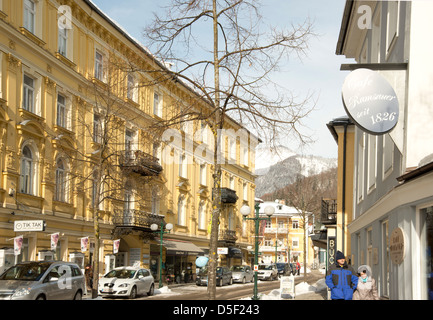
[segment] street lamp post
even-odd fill
[[[267,216],[266,218],[259,218],[259,210],[260,208],[259,203],[256,203],[255,208],[255,217],[251,218],[247,218],[251,211],[250,207],[246,205],[242,206],[240,210],[244,220],[253,220],[255,223],[255,250],[254,263],[256,267],[258,264],[258,242],[259,228],[259,224],[261,220],[265,220],[270,221],[271,217],[275,210],[273,206],[267,206],[264,211]],[[254,273],[254,288],[252,300],[259,300],[258,295],[258,286],[257,288],[258,274],[256,270]]]
[[[164,226],[164,222],[161,222],[160,226],[160,230],[158,232],[158,226],[157,224],[153,224],[150,226],[152,231],[155,233],[159,233],[160,235],[160,247],[159,266],[159,288],[163,288],[162,279],[162,263],[163,243],[163,235],[167,233],[170,233],[171,229],[173,229],[173,225],[170,223],[166,224],[166,228],[167,232],[163,231]]]

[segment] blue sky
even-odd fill
[[[331,158],[337,158],[337,144],[326,127],[326,123],[345,114],[341,98],[341,89],[344,79],[348,73],[340,70],[340,64],[353,62],[335,54],[335,50],[341,24],[345,0],[263,0],[264,4],[261,13],[266,21],[274,25],[290,27],[292,23],[301,23],[308,17],[313,23],[315,32],[318,36],[311,39],[307,55],[300,60],[295,55],[285,66],[283,72],[275,76],[279,83],[301,98],[312,92],[316,103],[316,108],[304,122],[305,126],[304,133],[311,135],[316,142],[301,149],[298,144],[291,141],[286,141],[285,146],[298,153],[309,154]],[[149,0],[92,0],[98,7],[119,24],[138,41],[143,42],[142,31],[145,25],[151,22],[154,12],[163,13],[161,6],[168,4],[170,0],[153,1]]]

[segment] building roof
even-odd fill
[[[260,203],[260,207],[259,212],[260,215],[264,215],[265,213],[264,211],[266,207],[270,206],[274,207],[275,211],[273,216],[277,215],[280,216],[289,216],[287,217],[293,216],[297,216],[301,214],[301,213],[297,208],[278,203],[279,202],[269,201],[265,201],[262,203]]]

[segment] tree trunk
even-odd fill
[[[214,145],[214,166],[215,166],[213,178],[213,193],[212,216],[210,240],[210,252],[208,274],[208,294],[209,300],[216,300],[216,272],[218,239],[219,219],[221,208],[221,166],[218,160],[218,157],[220,149],[220,144],[218,131],[215,127],[213,131],[215,144]],[[217,109],[215,123],[221,127],[223,126],[219,123],[224,119],[220,119],[221,115],[219,111],[220,106],[219,95],[219,76],[218,41],[218,22],[217,15],[216,0],[213,0],[213,23],[214,45],[214,71],[215,93],[215,108]]]

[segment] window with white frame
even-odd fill
[[[35,1],[31,0],[24,0],[24,25],[25,29],[26,29],[32,33],[35,34],[35,30],[36,10],[36,5]]]
[[[37,155],[34,149],[29,145],[25,145],[22,149],[20,175],[20,192],[23,193],[33,195],[37,195],[36,180],[37,182],[37,161],[38,163]]]
[[[383,170],[384,178],[391,172],[393,167],[394,149],[394,144],[389,134],[385,134],[384,136],[383,134]]]
[[[57,112],[56,123],[57,125],[69,130],[71,129],[70,118],[70,109],[69,105],[70,101],[68,99],[65,95],[59,93],[57,96]]]
[[[200,184],[204,186],[208,185],[207,184],[207,168],[206,163],[202,163],[204,164],[200,164]]]
[[[200,200],[198,211],[198,228],[201,229],[205,229],[206,227],[206,217],[205,202],[204,200]]]
[[[248,185],[247,183],[243,183],[243,200],[246,201],[248,200]]]
[[[229,179],[229,188],[233,190],[235,190],[235,178],[232,176],[230,176]]]
[[[159,93],[155,92],[154,94],[153,105],[153,111],[154,115],[159,116],[157,117],[162,117],[162,97]]]
[[[56,163],[56,177],[55,196],[55,200],[57,201],[66,202],[70,201],[67,195],[67,190],[68,180],[67,169],[65,161],[63,159],[59,158]]]
[[[187,178],[187,157],[185,153],[180,153],[179,156],[179,176],[183,178]]]
[[[232,138],[229,138],[229,159],[234,160],[236,159],[236,140]]]
[[[135,78],[133,74],[128,74],[127,79],[127,97],[128,99],[133,101],[136,102],[138,101],[138,92]]]
[[[248,148],[244,146],[242,149],[242,153],[243,157],[242,161],[243,165],[248,166],[249,164],[248,152]]]
[[[157,143],[157,142],[153,144],[153,157],[157,158],[160,165],[162,164],[162,158],[161,160],[162,154],[162,149],[160,143]]]
[[[100,115],[96,114],[94,114],[93,121],[93,141],[97,143],[102,143],[102,136],[103,132],[102,127],[102,120]]]
[[[104,57],[102,53],[98,50],[96,50],[95,53],[95,72],[94,77],[99,80],[102,81],[104,81]]]
[[[136,148],[135,145],[135,133],[133,130],[127,129],[125,131],[125,143],[124,141],[125,147],[125,155],[126,159],[133,159],[134,157],[133,153]]]
[[[235,229],[235,218],[233,206],[230,206],[228,209],[228,230],[234,231]]]
[[[388,1],[387,22],[386,49],[388,54],[390,53],[395,42],[398,36],[398,32],[399,12],[399,1]]]
[[[185,204],[186,206],[185,199],[185,195],[181,194],[178,199],[178,225],[183,226],[187,225],[186,224],[186,213]]]
[[[381,18],[380,9],[378,5],[375,13],[373,18],[372,29],[372,37],[371,58],[371,63],[379,63],[381,58],[380,54],[381,36]]]
[[[295,237],[293,237],[292,240],[292,248],[299,248],[299,238]]]
[[[373,135],[368,135],[368,189],[369,191],[375,188],[376,184],[377,170],[377,136]]]
[[[367,238],[366,236],[367,242],[367,260],[366,264],[371,266],[373,262],[373,256],[372,258],[373,251],[372,253],[373,245],[372,233],[372,229],[371,227],[367,229],[366,234],[367,232]]]
[[[64,28],[58,28],[58,52],[65,57],[67,57],[68,41],[68,29]]]
[[[22,108],[30,112],[35,113],[35,90],[36,80],[26,74],[24,74],[23,89],[23,103]]]
[[[151,202],[152,208],[152,213],[155,214],[159,214],[160,208],[160,201],[159,188],[158,186],[154,186],[152,190],[152,198]]]

